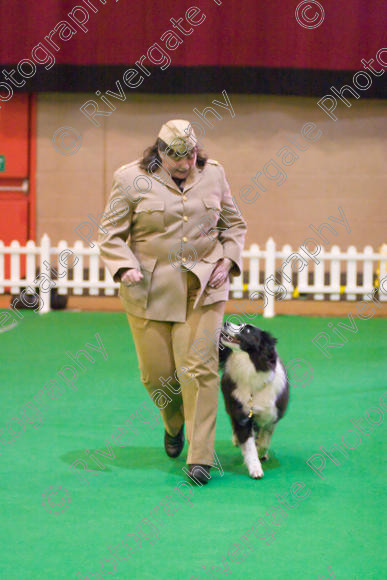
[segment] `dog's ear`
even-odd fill
[[[261,337],[262,337],[261,339],[264,344],[271,344],[275,345],[278,341],[275,337],[273,337],[270,333],[266,331],[262,331]]]
[[[263,351],[264,351],[270,361],[274,362],[276,357],[276,353],[275,346],[277,342],[277,339],[273,337],[270,333],[269,333],[265,331],[262,332],[261,343],[261,347]]]

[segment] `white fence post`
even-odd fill
[[[11,268],[10,276],[13,281],[17,281],[19,285],[15,285],[11,287],[11,294],[18,294],[20,291],[20,253],[16,252],[12,253],[12,249],[17,250],[20,248],[20,242],[13,240],[10,245],[11,251],[11,258],[10,262]]]
[[[292,299],[292,294],[294,289],[292,281],[292,262],[290,262],[285,264],[285,265],[282,269],[281,284],[286,288],[286,294],[283,299]],[[289,244],[285,244],[282,249],[283,257],[282,262],[283,264],[284,259],[289,257],[292,253],[292,248]]]
[[[363,298],[367,300],[367,294],[373,291],[374,287],[373,282],[373,263],[371,259],[370,259],[373,253],[373,248],[369,245],[364,248],[364,254],[368,256],[368,260],[367,258],[364,259],[363,280],[363,288],[364,294]]]
[[[323,249],[323,253],[319,255],[319,264],[315,264],[314,273],[313,286],[319,288],[324,288],[325,266],[325,257],[326,255]],[[321,290],[314,294],[314,300],[324,300],[324,294]]]
[[[97,254],[93,254],[95,255],[90,255],[89,260],[89,280],[92,284],[94,281],[94,283],[98,282],[99,278],[99,255]],[[97,295],[98,297],[99,291],[100,290],[96,287],[92,287],[90,288],[89,289],[89,295]]]
[[[356,300],[357,273],[357,263],[355,259],[348,259],[347,264],[346,289],[346,294],[347,300],[352,301]],[[348,249],[347,252],[350,256],[355,258],[357,253],[355,246],[351,245]]]
[[[309,272],[311,271],[313,276],[314,275],[314,271],[310,269],[312,263],[315,264],[313,263],[315,262],[311,262],[309,258],[306,265],[298,272],[297,281],[297,286],[299,294],[304,293],[308,293],[309,291],[309,287],[308,283],[309,277]],[[301,250],[299,247],[298,249],[298,253],[299,255]]]
[[[61,252],[67,249],[69,244],[64,240],[59,240],[57,247],[58,257],[57,274],[58,272],[57,289],[58,295],[68,295],[68,288],[65,286],[68,281],[68,269],[66,265],[62,263],[59,259]]]
[[[272,276],[274,280],[275,270],[275,249],[276,245],[273,239],[270,237],[266,244],[266,250],[265,273],[265,281]],[[275,314],[274,309],[274,293],[273,295],[264,290],[267,299],[267,303],[264,309],[263,317],[268,318],[274,317]],[[275,284],[273,281],[273,288]]]
[[[76,285],[77,281],[81,283],[83,281],[84,261],[84,257],[82,253],[84,247],[82,241],[76,241],[74,245],[74,252],[78,259],[77,263],[73,266],[73,279],[75,284],[73,288],[73,295],[83,295],[83,289],[81,285],[80,286]]]
[[[109,270],[108,270],[106,266],[105,265],[104,272],[104,280],[109,284],[113,284],[114,282]],[[108,287],[110,286],[104,288],[104,295],[109,296],[113,296],[115,292],[113,287]]]
[[[36,257],[35,252],[36,246],[34,241],[30,240],[26,244],[27,251],[26,258],[26,281],[29,286],[33,285],[36,277]]]
[[[340,258],[340,250],[339,246],[335,245],[331,248],[330,280],[330,301],[340,301],[340,282],[341,268],[339,259],[334,259],[335,257]]]
[[[40,246],[40,273],[44,273],[51,281],[51,275],[50,268],[45,267],[44,261],[46,261],[50,264],[51,257],[50,256],[50,239],[48,235],[44,234],[41,239]],[[40,288],[40,298],[43,304],[42,308],[38,312],[42,314],[50,312],[51,308],[50,304],[51,300],[51,286],[48,291],[44,294]]]
[[[243,268],[242,271],[241,275],[234,277],[232,283],[232,293],[234,298],[242,298],[243,296]],[[249,261],[249,266],[250,264],[250,259]]]

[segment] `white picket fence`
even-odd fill
[[[39,247],[32,241],[28,241],[24,247],[16,240],[6,247],[0,240],[0,294],[10,290],[12,294],[18,294],[22,288],[29,287],[34,290],[39,287],[40,299],[40,313],[50,312],[50,291],[43,291],[42,279],[36,279],[38,271],[45,274],[45,279],[50,278],[50,269],[43,265],[45,261],[56,268],[58,277],[53,276],[58,295],[68,295],[70,288],[73,295],[101,295],[112,296],[117,294],[119,283],[115,283],[99,257],[98,248],[94,241],[94,247],[85,246],[82,241],[77,241],[71,246],[64,240],[53,247],[46,233],[41,239]],[[276,279],[286,290],[286,296],[282,291],[282,298],[288,300],[299,295],[309,295],[315,300],[339,300],[342,294],[346,300],[352,301],[366,297],[386,275],[387,255],[375,252],[371,246],[366,246],[362,252],[351,245],[345,252],[335,245],[328,251],[323,250],[317,255],[318,265],[311,258],[301,271],[293,272],[291,263],[284,266]],[[273,317],[275,313],[275,286],[265,287],[265,281],[272,276],[276,277],[276,272],[291,254],[302,252],[286,245],[277,251],[275,243],[271,237],[262,249],[256,243],[243,252],[243,275],[233,278],[231,287],[230,298],[242,298],[254,292],[263,292],[266,296],[264,311],[264,317]],[[65,265],[58,263],[57,257],[68,248],[78,259],[77,264],[68,271]],[[380,301],[387,301],[387,292],[380,286],[378,297]],[[10,256],[9,278],[5,277],[6,256]],[[21,277],[22,268],[21,261],[25,255],[25,277]],[[74,258],[69,254],[69,264],[73,263]],[[305,253],[300,253],[304,261],[307,261]],[[343,275],[346,284],[340,283]],[[360,274],[361,283],[357,282]]]

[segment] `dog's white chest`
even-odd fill
[[[247,353],[243,352],[237,352],[230,356],[226,364],[226,368],[230,377],[238,387],[233,392],[233,396],[242,403],[244,412],[248,415],[252,413],[261,425],[274,422],[277,418],[276,398],[283,389],[284,379],[284,371],[278,359],[275,370],[265,372],[256,370]]]

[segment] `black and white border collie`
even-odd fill
[[[268,450],[276,424],[283,416],[287,408],[289,396],[289,386],[285,368],[277,353],[275,346],[277,340],[268,333],[250,324],[238,326],[227,322],[223,327],[220,337],[220,364],[223,369],[221,384],[226,410],[231,419],[233,434],[233,443],[240,446],[250,475],[253,479],[261,479],[264,474],[260,460],[265,461],[268,457]]]

